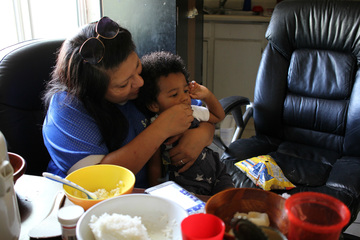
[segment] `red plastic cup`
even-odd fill
[[[350,212],[347,206],[339,200],[331,196],[325,194],[312,192],[300,192],[302,193],[297,193],[288,198],[285,202],[285,209],[288,215],[289,223],[288,240],[338,240],[343,228],[350,220]]]
[[[215,215],[209,214],[200,213],[198,214],[194,214],[187,217],[181,222],[181,227],[183,240],[222,240],[224,235],[225,229],[225,225],[223,221]]]

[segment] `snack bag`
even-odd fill
[[[278,189],[290,189],[295,187],[284,175],[282,171],[273,158],[269,155],[263,155],[247,159],[238,162],[234,164],[243,172],[258,186],[265,190]]]

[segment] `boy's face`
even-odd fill
[[[182,103],[186,104],[191,105],[191,100],[189,92],[189,87],[184,75],[181,73],[172,73],[167,76],[161,76],[158,82],[159,90],[159,94],[157,98],[157,102],[152,104],[149,107],[150,110],[157,113],[160,113],[173,106]]]

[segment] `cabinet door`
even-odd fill
[[[254,89],[258,68],[261,58],[263,42],[262,41],[248,40],[228,40],[215,40],[214,47],[214,93],[218,99],[233,95],[239,95],[247,97],[253,102]]]

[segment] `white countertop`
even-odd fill
[[[267,23],[270,21],[271,17],[256,15],[247,16],[241,15],[210,15],[204,14],[204,22],[216,21],[227,22],[256,22],[260,23],[262,22]]]

